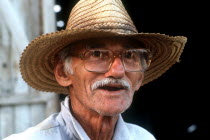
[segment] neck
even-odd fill
[[[70,107],[73,115],[83,128],[91,140],[111,140],[114,134],[115,126],[119,117],[119,115],[115,116],[108,116],[100,115],[99,113],[89,110],[81,105],[77,110],[78,106],[74,106],[74,104],[71,104]]]

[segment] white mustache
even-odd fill
[[[104,79],[103,79],[99,81],[97,81],[94,83],[93,84],[91,87],[91,89],[92,91],[100,87],[105,86],[112,84],[119,84],[117,85],[121,86],[126,89],[130,90],[131,88],[130,84],[125,80],[121,79],[106,78]]]

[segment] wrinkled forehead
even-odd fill
[[[74,50],[77,51],[87,49],[114,49],[109,47],[115,47],[121,49],[130,49],[145,48],[144,44],[141,42],[133,38],[117,37],[118,38],[114,37],[116,38],[96,38],[85,40],[81,40],[72,44],[71,45],[72,49],[76,49]]]

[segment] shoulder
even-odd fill
[[[59,122],[58,124],[55,118],[56,118],[57,114],[53,114],[55,115],[52,115],[43,121],[39,124],[33,127],[29,128],[28,129],[21,133],[11,135],[3,140],[18,140],[16,139],[23,140],[50,140],[58,138],[60,133],[58,132],[60,131],[59,126]]]
[[[139,139],[141,137],[142,140],[156,140],[154,136],[148,131],[142,127],[139,126],[134,124],[128,123],[126,123],[126,125],[129,131],[132,135],[134,138],[135,139]]]

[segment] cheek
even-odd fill
[[[76,91],[84,92],[86,94],[91,94],[91,79],[94,79],[94,74],[85,70],[83,66],[83,65],[78,66],[77,64],[77,67],[74,68],[74,88],[78,90]]]
[[[140,87],[142,83],[144,76],[144,74],[142,73],[130,73],[130,75],[128,75],[129,79],[130,80],[132,84],[132,88],[134,88],[131,90],[136,91],[140,88]]]
[[[73,72],[73,76],[72,74],[73,79],[72,86],[75,91],[76,89],[76,92],[80,93],[85,92],[85,84],[86,78],[85,74],[86,75],[84,70],[83,69],[82,65],[78,63],[75,64],[75,63],[72,64]],[[73,62],[75,62],[74,60]]]

